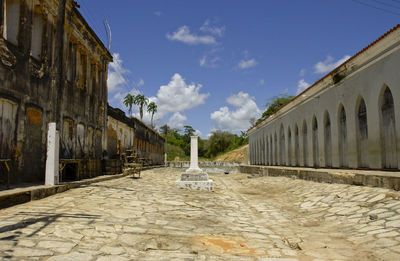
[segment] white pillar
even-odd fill
[[[166,168],[168,164],[167,159],[167,153],[164,154],[164,160],[165,166]]]
[[[191,151],[190,166],[188,170],[185,172],[196,171],[201,171],[201,170],[198,166],[198,136],[191,136]]]
[[[57,130],[56,129],[56,123],[49,123],[48,127],[47,144],[47,152],[46,165],[45,184],[48,185],[55,185],[59,184],[59,134]]]

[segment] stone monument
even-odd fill
[[[181,174],[181,178],[175,182],[176,186],[180,188],[184,188],[198,190],[204,190],[213,191],[213,181],[208,178],[208,174],[204,171],[198,167],[198,136],[191,136],[191,149],[190,166],[185,172]]]

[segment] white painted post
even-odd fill
[[[201,173],[201,169],[198,166],[198,136],[191,136],[191,150],[190,165],[189,169],[185,172],[197,171],[195,172],[200,171]]]
[[[57,185],[59,182],[59,134],[57,130],[56,129],[56,123],[49,123],[48,127],[47,144],[47,152],[46,165],[45,184],[48,185]]]
[[[167,153],[164,154],[164,160],[165,166],[166,168],[168,164],[167,159]]]

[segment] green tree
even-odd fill
[[[186,125],[184,127],[184,135],[182,136],[184,144],[183,149],[184,150],[186,155],[190,155],[190,151],[191,137],[192,136],[194,135],[195,131],[192,126]]]
[[[148,105],[148,98],[147,98],[143,95],[141,94],[139,94],[134,97],[134,104],[139,106],[140,118],[142,121],[143,117],[143,107]]]
[[[135,97],[132,95],[128,93],[125,97],[123,101],[123,103],[127,108],[128,106],[128,109],[130,117],[132,116],[132,107],[134,103]]]
[[[154,127],[153,124],[153,117],[155,112],[156,114],[157,110],[157,106],[154,102],[150,102],[147,107],[147,112],[150,113],[151,113],[151,126]]]
[[[227,151],[229,147],[231,147],[232,143],[234,143],[235,135],[236,137],[238,136],[225,131],[216,131],[214,132],[213,132],[208,141],[208,149],[206,155],[206,156],[210,157],[214,157],[218,154]]]
[[[278,111],[279,109],[285,105],[291,100],[292,100],[294,96],[282,96],[280,97],[276,96],[272,98],[271,101],[266,103],[266,107],[267,109],[262,115],[263,118],[266,118]]]
[[[165,138],[166,138],[170,129],[170,127],[166,124],[164,124],[164,125],[160,127],[160,132],[164,137]]]
[[[290,96],[284,95],[282,96],[274,96],[274,97],[270,99],[271,100],[265,104],[266,108],[267,108],[259,119],[258,118],[254,125],[250,126],[252,127],[255,126],[271,115],[275,113],[281,108],[293,99],[294,96]]]

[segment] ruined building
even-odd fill
[[[74,1],[66,0],[65,18],[58,14],[60,10],[58,4],[64,1],[41,0],[0,0],[1,13],[0,26],[2,34],[0,41],[0,149],[0,159],[11,159],[12,182],[27,182],[43,180],[46,155],[46,142],[47,126],[49,122],[56,122],[60,133],[60,158],[85,158],[100,159],[106,139],[107,73],[108,64],[113,58],[79,12]],[[57,24],[65,25],[58,28]],[[63,43],[57,39],[64,39]]]
[[[400,25],[398,25],[338,67],[300,94],[274,114],[267,118],[258,125],[249,130],[249,150],[250,164],[259,165],[299,166],[312,167],[340,168],[383,169],[400,170],[400,75],[398,71],[400,67]]]
[[[49,122],[56,122],[60,137],[60,159],[85,159],[84,171],[92,173],[101,173],[100,161],[107,152],[107,85],[108,63],[112,61],[112,56],[79,12],[76,2],[71,0],[0,0],[0,145],[0,160],[9,160],[11,183],[43,181],[46,156],[47,128]]]
[[[119,158],[120,155],[124,153],[129,149],[133,149],[138,158],[146,159],[150,164],[159,165],[164,163],[164,147],[165,139],[156,131],[149,127],[141,121],[134,117],[128,118],[122,110],[108,106],[107,152],[110,158]]]

